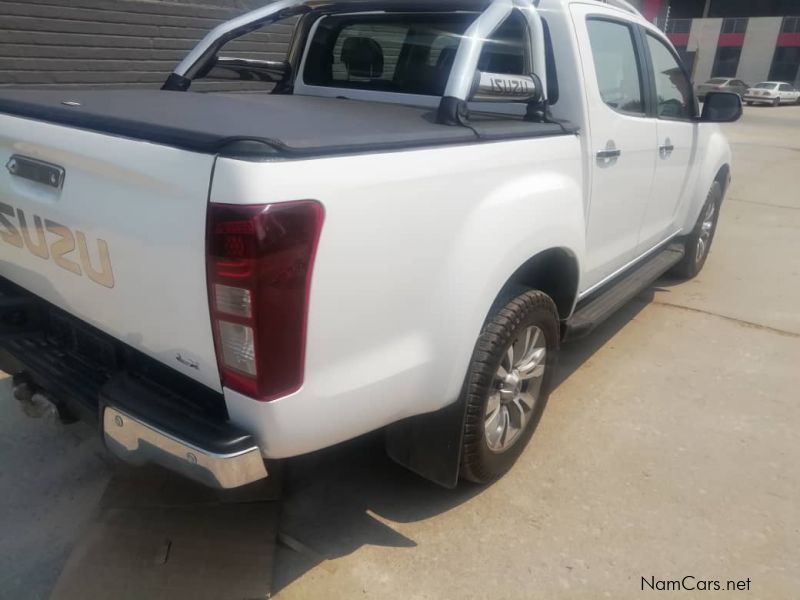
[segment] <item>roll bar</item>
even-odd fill
[[[547,90],[544,29],[540,15],[531,0],[493,0],[488,7],[465,32],[458,49],[447,85],[439,109],[439,121],[445,123],[461,123],[467,119],[467,104],[473,88],[479,60],[484,43],[511,15],[515,11],[519,11],[525,18],[529,35],[529,47],[528,66],[540,82],[540,103],[547,104]]]
[[[261,8],[251,11],[221,24],[210,31],[190,52],[177,66],[161,88],[166,90],[183,91],[188,90],[192,80],[202,73],[211,65],[216,54],[225,44],[234,39],[271,23],[305,13],[312,9],[308,5],[309,0],[279,0]]]
[[[487,7],[466,31],[459,45],[449,79],[439,109],[439,121],[445,123],[463,123],[468,116],[467,105],[475,87],[478,63],[484,43],[516,10],[525,18],[529,36],[527,66],[540,84],[539,103],[546,106],[547,92],[544,29],[541,18],[536,8],[537,0],[487,0]],[[229,41],[274,22],[322,8],[350,4],[369,5],[359,0],[280,0],[220,24],[209,32],[178,65],[161,88],[166,90],[185,91],[190,87],[192,80],[206,72],[211,66],[219,50]],[[430,0],[431,8],[439,4],[434,0]]]

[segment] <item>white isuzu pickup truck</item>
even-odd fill
[[[688,76],[667,37],[621,0],[280,0],[215,28],[178,66],[159,91],[1,91],[0,107],[0,368],[14,375],[14,393],[23,403],[47,403],[64,418],[96,419],[109,449],[128,462],[155,462],[210,485],[237,487],[267,476],[265,460],[295,457],[384,427],[390,457],[446,487],[462,479],[485,483],[507,472],[531,437],[546,405],[562,340],[579,338],[665,272],[691,279],[705,264],[730,176],[730,150],[717,124],[740,117],[741,101],[735,94],[709,93],[701,113]],[[224,54],[227,42],[277,21],[293,23],[295,33],[285,62]],[[195,93],[191,82],[217,75],[270,83],[264,93]]]

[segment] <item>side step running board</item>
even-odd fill
[[[573,316],[567,321],[563,341],[570,341],[588,335],[600,324],[640,292],[648,287],[683,258],[685,251],[683,244],[671,244],[634,267],[596,295],[579,304]]]

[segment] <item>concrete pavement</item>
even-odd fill
[[[800,166],[800,107],[746,108],[743,121],[725,127],[734,144],[734,177],[712,253],[703,273],[691,283],[664,282],[629,305],[590,337],[565,349],[559,383],[534,439],[510,474],[487,489],[463,484],[457,491],[442,490],[397,467],[385,458],[376,434],[286,464],[282,528],[289,546],[280,548],[274,577],[279,599],[356,597],[389,599],[490,598],[638,598],[654,594],[641,583],[683,579],[751,582],[735,597],[780,600],[800,597],[800,469],[796,466],[800,437],[800,202],[796,179]],[[45,598],[73,541],[89,519],[110,472],[97,440],[85,426],[58,427],[21,417],[5,381],[0,388],[0,598]],[[704,597],[702,591],[682,592],[684,598]]]

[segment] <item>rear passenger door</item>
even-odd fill
[[[657,155],[657,133],[655,120],[646,114],[646,96],[648,92],[641,43],[635,24],[625,19],[621,11],[606,8],[601,5],[573,4],[571,8],[579,45],[584,76],[589,128],[585,133],[589,151],[588,164],[591,186],[589,193],[586,239],[586,259],[581,288],[584,293],[601,283],[636,258],[640,226],[649,200]]]
[[[677,215],[680,207],[694,187],[692,180],[698,141],[698,124],[695,119],[697,108],[690,80],[677,55],[669,44],[659,35],[647,29],[644,33],[645,46],[648,55],[647,62],[651,76],[652,94],[655,116],[657,120],[658,154],[652,191],[642,223],[638,253],[643,253],[656,246],[677,231]]]
[[[786,83],[782,83],[779,87],[779,91],[780,99],[781,103],[787,104],[796,102],[800,94],[790,85]]]

